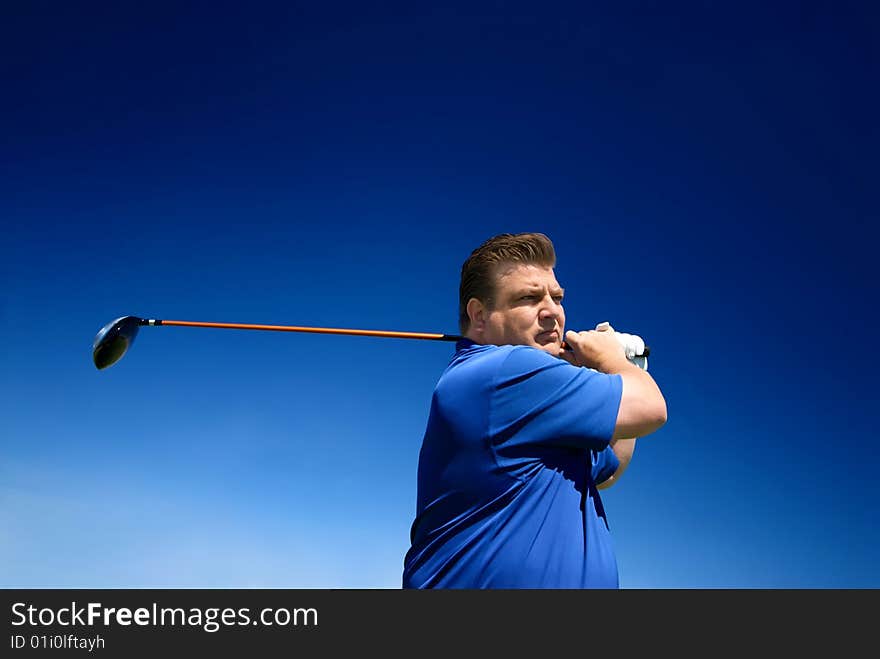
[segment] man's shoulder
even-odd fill
[[[539,370],[555,366],[568,366],[567,362],[534,347],[523,345],[470,344],[462,350],[458,350],[443,375],[456,371],[481,372],[485,375],[487,371],[495,372],[512,370],[518,372],[533,370]]]
[[[467,344],[460,344],[451,362],[462,361],[470,359],[505,359],[512,355],[516,355],[521,359],[531,359],[542,361],[557,359],[542,350],[531,346],[506,344],[501,345],[491,344],[479,344],[471,342]]]

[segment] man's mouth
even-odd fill
[[[540,332],[536,337],[536,341],[539,343],[544,344],[558,341],[559,335],[556,330],[549,330],[551,331]]]

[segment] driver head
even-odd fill
[[[93,345],[93,360],[97,369],[105,369],[118,361],[125,353],[133,342],[137,334],[139,326],[144,323],[141,319],[133,316],[125,316],[116,319],[105,325],[96,335]]]

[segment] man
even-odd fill
[[[628,461],[635,439],[654,432],[666,422],[666,401],[652,377],[628,360],[610,325],[597,331],[564,332],[563,290],[554,276],[555,251],[548,237],[537,232],[494,236],[475,249],[462,266],[460,288],[460,327],[463,337],[435,389],[418,465],[417,513],[411,529],[411,546],[404,559],[403,588],[619,588],[616,559],[597,484],[613,482]],[[616,455],[610,443],[616,442],[624,462]]]

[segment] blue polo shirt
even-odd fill
[[[416,516],[411,529],[411,546],[404,559],[403,588],[618,588],[617,562],[603,506],[595,484],[609,478],[620,464],[610,447],[622,393],[622,377],[576,367],[533,347],[481,345],[466,339],[458,342],[455,354],[436,385],[419,458]]]

